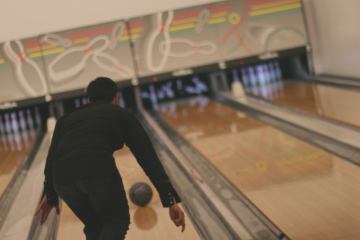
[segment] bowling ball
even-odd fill
[[[138,182],[134,184],[133,184],[130,189],[129,192],[129,196],[131,201],[136,205],[140,207],[145,207],[151,201],[153,194],[151,187],[146,183],[144,182]]]

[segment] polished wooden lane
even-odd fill
[[[6,188],[13,177],[16,171],[20,164],[25,161],[35,141],[35,134],[28,132],[17,132],[19,133],[14,133],[0,136],[1,141],[0,142],[0,196]]]
[[[356,104],[360,101],[360,91],[355,91],[318,84],[314,84],[301,82],[286,82],[286,81],[281,84],[275,84],[275,87],[279,87],[271,95],[273,84],[261,86],[256,88],[248,88],[247,92],[266,99],[278,104],[321,116],[327,118],[332,119],[352,125],[360,127],[360,104]],[[270,94],[266,94],[269,89]]]
[[[197,98],[189,101],[184,101],[160,106],[159,111],[162,118],[202,154],[267,216],[292,239],[342,239],[359,239],[360,233],[360,168],[346,161],[302,141],[296,139],[234,110],[205,98]]]
[[[189,218],[187,217],[185,232],[181,233],[180,229],[175,227],[171,221],[168,214],[168,209],[162,208],[159,197],[154,188],[133,157],[129,150],[125,149],[115,153],[117,165],[122,177],[126,189],[128,190],[133,183],[140,181],[147,182],[152,186],[154,193],[153,199],[147,207],[143,208],[139,208],[130,201],[129,202],[131,221],[130,229],[127,234],[126,239],[130,240],[155,239],[168,239],[179,240],[181,239],[196,240],[200,239]],[[58,234],[58,240],[63,240],[74,239],[78,240],[85,239],[82,230],[83,226],[66,205],[64,204],[62,209]]]

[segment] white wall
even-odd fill
[[[315,71],[319,74],[323,73],[328,74],[351,77],[360,78],[360,0],[304,0],[311,44],[313,45]]]
[[[34,0],[30,1],[26,0],[0,0],[0,42],[11,39],[28,37],[50,32],[68,29],[99,23],[135,16],[143,15],[169,9],[173,9],[203,4],[217,1],[215,0],[104,0],[100,1],[90,0]]]

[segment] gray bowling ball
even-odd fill
[[[151,187],[146,183],[144,182],[138,182],[134,184],[133,184],[130,189],[129,192],[129,196],[131,201],[136,205],[140,207],[144,207],[147,205],[148,205],[152,198],[153,194]]]

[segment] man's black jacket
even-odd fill
[[[50,205],[56,205],[58,202],[58,197],[54,189],[54,184],[65,184],[91,178],[101,178],[116,173],[117,169],[113,155],[114,151],[121,149],[124,145],[127,145],[159,193],[162,204],[165,208],[170,205],[173,198],[178,202],[180,199],[170,182],[157,156],[148,136],[138,120],[133,114],[110,103],[102,102],[95,102],[63,116],[57,121],[45,166],[45,182],[44,191]]]

